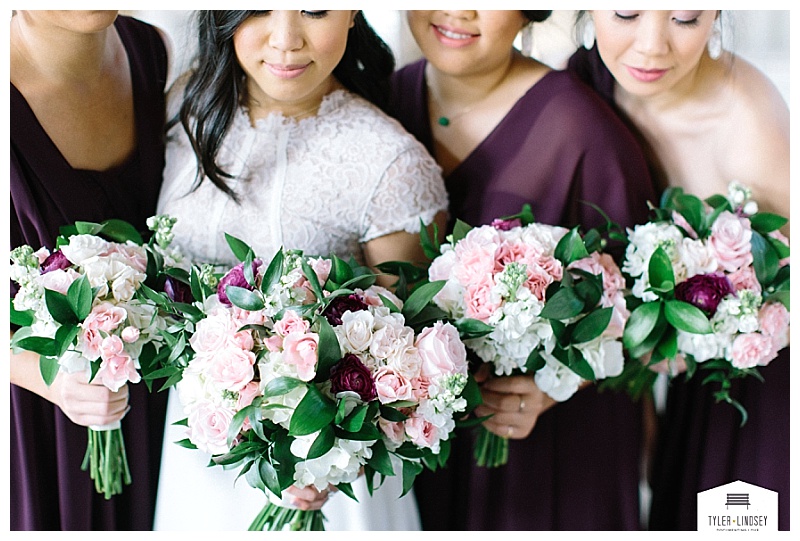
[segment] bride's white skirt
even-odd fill
[[[237,470],[224,470],[218,466],[208,467],[210,456],[197,450],[186,449],[173,443],[185,439],[185,427],[171,424],[184,418],[176,390],[170,389],[155,516],[154,529],[164,531],[186,530],[207,531],[245,531],[267,501],[264,493],[249,486],[244,478],[236,480]],[[359,503],[339,492],[333,493],[323,508],[326,519],[325,528],[330,531],[381,530],[420,530],[419,514],[412,491],[398,499],[402,489],[401,476],[388,477],[382,486],[370,498],[363,477],[352,485]]]

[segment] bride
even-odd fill
[[[192,260],[230,266],[237,263],[224,238],[224,232],[246,241],[257,254],[273,254],[282,246],[317,255],[335,254],[373,266],[387,260],[419,261],[424,257],[419,244],[419,221],[438,224],[442,232],[448,200],[439,168],[421,145],[380,109],[387,104],[388,80],[395,64],[389,48],[378,38],[359,11],[202,11],[198,13],[199,52],[194,69],[180,79],[169,95],[170,113],[178,118],[170,127],[164,180],[157,210],[176,217],[175,242]],[[209,466],[210,456],[174,444],[186,437],[185,427],[172,424],[186,417],[174,388],[170,390],[154,529],[245,530],[266,502],[264,493],[236,479],[236,471]],[[413,530],[421,527],[412,493],[401,498],[401,477],[389,477],[370,499],[363,478],[353,485],[360,504],[335,490],[323,508],[327,530]],[[327,491],[289,489],[289,497],[299,508],[319,508],[328,497]]]

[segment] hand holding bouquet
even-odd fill
[[[81,222],[62,229],[54,253],[42,247],[36,251],[30,246],[20,246],[11,252],[11,277],[20,287],[11,302],[11,321],[20,327],[13,336],[11,346],[14,351],[31,351],[40,355],[40,373],[48,387],[60,371],[87,373],[87,381],[97,381],[115,393],[125,384],[140,382],[142,364],[155,355],[161,343],[160,330],[166,326],[155,305],[143,293],[146,280],[155,281],[160,272],[155,257],[163,265],[165,256],[176,262],[180,255],[167,249],[171,221],[163,216],[150,219],[161,245],[154,240],[147,246],[131,225],[117,219],[100,224]],[[89,427],[87,449],[82,468],[89,470],[97,490],[108,498],[121,492],[124,484],[131,484],[120,421],[107,425]]]
[[[650,368],[667,363],[671,374],[685,370],[690,378],[698,365],[709,372],[702,383],[717,382],[721,388],[714,396],[737,407],[742,415],[742,425],[746,422],[747,412],[729,393],[732,379],[750,376],[761,377],[756,367],[767,365],[789,341],[789,241],[777,230],[788,222],[786,218],[758,211],[748,189],[732,182],[727,196],[716,195],[703,201],[676,188],[665,191],[660,208],[654,208],[654,219],[629,231],[629,242],[621,269],[634,280],[632,290],[636,304],[624,333],[624,344],[634,358],[646,359]],[[656,375],[636,362],[620,380],[634,395],[651,386]]]
[[[431,282],[444,281],[445,285],[432,301],[455,321],[467,346],[484,362],[492,364],[496,375],[531,373],[539,388],[557,401],[568,400],[583,383],[621,374],[624,363],[621,336],[628,315],[623,296],[624,280],[612,258],[589,247],[577,230],[535,223],[528,207],[519,215],[484,226],[472,228],[460,222],[428,269]],[[477,464],[496,468],[507,461],[508,441],[481,428],[476,451]]]
[[[323,512],[289,509],[280,499],[288,486],[326,488],[332,485],[354,499],[351,483],[365,474],[370,492],[380,485],[375,476],[402,475],[405,494],[424,465],[435,468],[446,460],[455,415],[468,407],[462,393],[468,380],[465,348],[455,328],[447,323],[422,321],[419,317],[437,289],[426,286],[403,301],[389,291],[374,284],[375,276],[367,269],[338,258],[313,258],[296,251],[280,250],[268,264],[257,258],[250,248],[236,238],[228,237],[230,246],[242,262],[226,273],[216,285],[196,269],[190,278],[195,303],[177,307],[187,322],[160,374],[178,380],[176,385],[187,419],[187,439],[181,444],[211,454],[214,462],[226,468],[238,468],[251,486],[264,490],[271,499],[250,526],[250,530],[323,530]]]

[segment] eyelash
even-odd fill
[[[323,18],[327,16],[328,12],[327,10],[324,10],[320,11],[303,11],[302,13],[306,16],[313,19],[319,19]]]
[[[695,18],[691,20],[685,21],[674,18],[672,19],[678,26],[689,27],[696,27],[699,23],[699,18]],[[632,21],[638,17],[638,14],[635,14],[626,16],[615,12],[614,14],[615,18],[616,18],[623,22],[628,22]]]

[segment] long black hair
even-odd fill
[[[188,77],[180,109],[175,118],[169,120],[168,129],[180,122],[188,136],[197,159],[198,170],[195,189],[206,175],[221,190],[236,201],[236,195],[224,180],[234,176],[220,168],[216,160],[221,144],[231,125],[237,109],[246,95],[246,75],[238,63],[233,43],[234,33],[246,19],[264,12],[241,10],[237,11],[201,10],[196,13],[198,49],[193,68]],[[395,59],[389,47],[375,32],[359,10],[348,33],[345,54],[333,72],[334,77],[346,88],[385,110],[388,105],[390,88],[389,81],[395,66]]]

